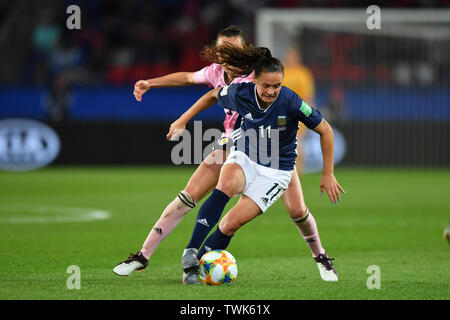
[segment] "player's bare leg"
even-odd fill
[[[143,271],[146,267],[149,259],[159,245],[173,230],[187,213],[195,207],[197,202],[212,190],[217,183],[221,168],[226,158],[226,151],[216,150],[211,153],[200,165],[191,177],[185,189],[179,193],[175,199],[166,207],[159,219],[153,227],[146,239],[141,250],[120,263],[114,268],[114,272],[119,275],[126,276],[137,270]]]
[[[316,221],[306,206],[297,170],[295,168],[289,185],[287,190],[281,197],[287,210],[300,233],[310,249],[313,257],[317,263],[321,276],[324,281],[337,281],[337,273],[331,261],[326,254],[321,244]]]
[[[219,225],[220,230],[225,234],[231,236],[240,228],[244,225],[252,220],[262,213],[258,205],[246,195],[242,195],[242,196],[234,207],[230,209],[220,222]]]
[[[191,177],[186,186],[185,190],[196,203],[202,199],[216,186],[219,179],[220,172],[224,162],[226,162],[227,152],[222,150],[213,150],[204,160],[197,169]]]
[[[152,230],[144,243],[141,251],[148,260],[161,241],[178,225],[181,220],[196,204],[199,201],[214,188],[218,180],[223,161],[216,161],[216,158],[221,159],[226,156],[223,151],[216,150],[211,153],[199,166],[189,180],[185,188],[164,211]]]

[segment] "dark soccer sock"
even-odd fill
[[[211,234],[206,240],[204,244],[197,254],[197,259],[199,259],[200,260],[203,255],[208,251],[218,249],[226,249],[231,241],[232,235],[230,236],[225,234],[221,232],[221,231],[218,226],[214,233]]]
[[[224,193],[217,189],[215,189],[210,196],[203,204],[200,209],[198,214],[196,223],[189,243],[186,248],[199,248],[211,230],[218,222],[226,205],[230,198]]]

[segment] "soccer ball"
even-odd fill
[[[200,261],[200,266],[203,272],[200,272],[199,277],[201,281],[205,284],[210,285],[218,285],[225,284],[229,285],[235,281],[238,272],[237,268],[237,264],[235,259],[232,254],[227,251],[223,250],[214,250],[204,254]]]
[[[444,236],[444,238],[447,242],[448,243],[450,244],[450,223],[447,228],[444,231],[443,238]]]

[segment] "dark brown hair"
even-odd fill
[[[216,57],[215,48],[217,45],[219,38],[223,37],[234,38],[240,38],[244,47],[249,46],[245,40],[243,31],[235,25],[231,25],[219,31],[217,34],[215,41],[211,44],[205,46],[200,53],[201,57],[210,62],[214,63],[218,63]]]
[[[265,47],[254,47],[247,45],[242,48],[238,48],[226,43],[220,46],[205,47],[203,54],[205,58],[214,63],[225,65],[232,66],[240,70],[243,77],[255,71],[255,77],[259,76],[263,70],[270,72],[279,72],[284,73],[284,67],[279,59],[272,57],[270,50]]]
[[[243,31],[235,25],[231,25],[226,28],[223,29],[218,32],[216,38],[215,43],[217,43],[217,40],[221,37],[240,37],[243,41],[243,43],[247,42],[245,40]]]

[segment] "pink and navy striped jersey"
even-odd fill
[[[194,82],[197,84],[206,84],[209,86],[214,88],[227,86],[227,83],[225,83],[224,75],[224,71],[221,65],[214,63],[194,73]],[[240,116],[238,112],[228,109],[224,108],[225,114],[225,120],[223,124],[224,126],[225,132],[223,133],[223,137],[232,138],[232,132],[236,129],[240,127]],[[249,82],[253,82],[254,73],[252,72],[251,74],[245,77],[238,77],[234,79],[230,84]]]

